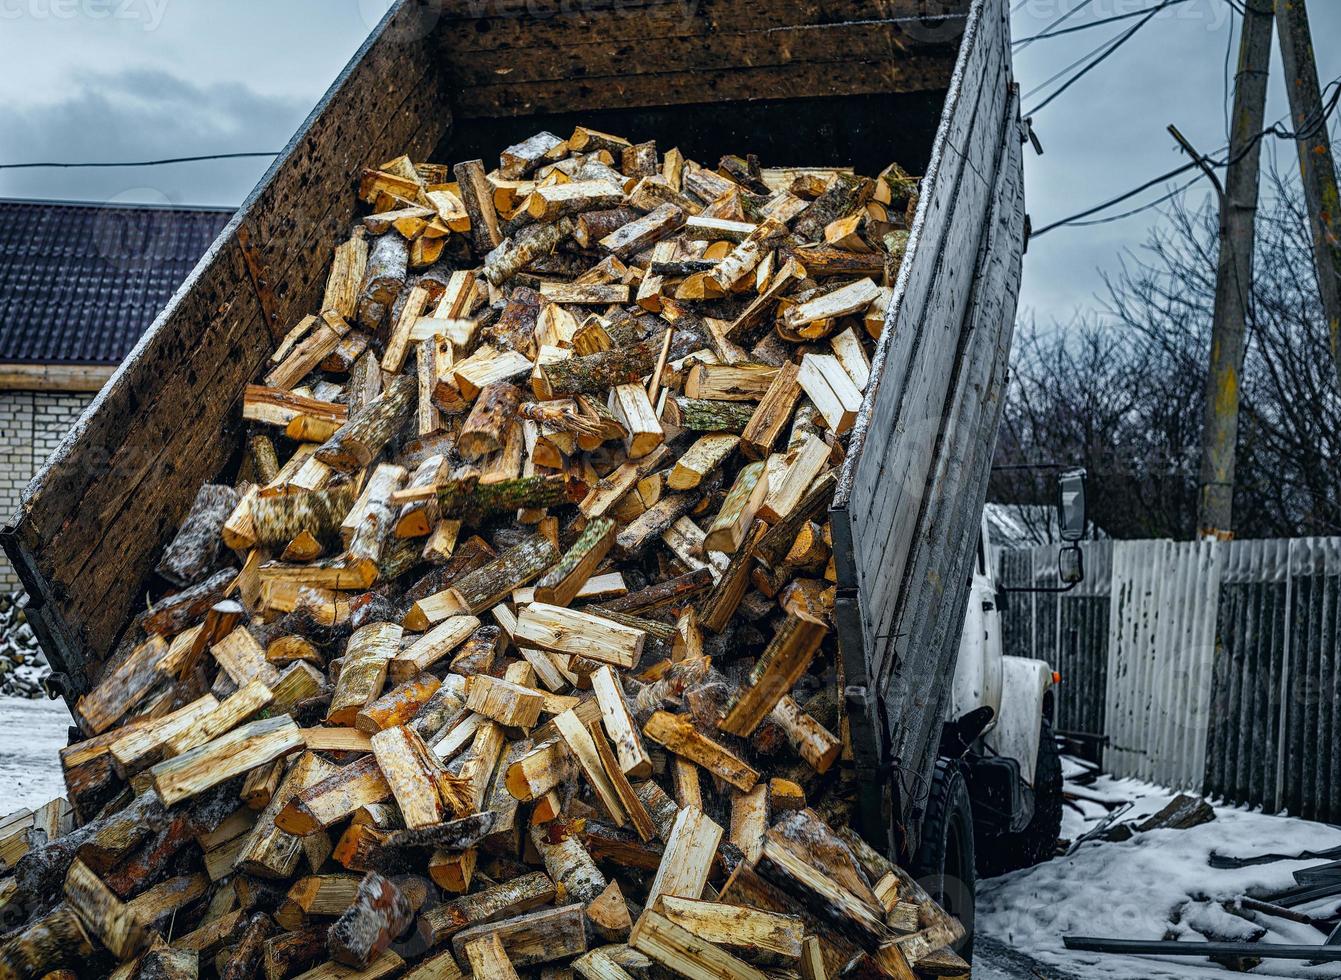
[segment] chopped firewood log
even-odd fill
[[[492,922],[521,914],[549,903],[555,898],[555,885],[544,873],[534,872],[513,879],[503,884],[486,889],[472,895],[463,896],[425,910],[420,917],[419,930],[421,937],[435,946],[451,938],[470,926]]]
[[[826,773],[840,755],[842,747],[841,740],[826,729],[807,713],[789,696],[784,695],[772,709],[767,717],[783,730],[794,749],[819,774]]]
[[[677,755],[702,766],[740,790],[749,791],[759,779],[759,773],[723,746],[699,732],[687,718],[664,711],[656,711],[644,726],[644,734]]]
[[[664,204],[647,214],[619,228],[600,240],[601,247],[622,259],[627,259],[673,233],[683,226],[687,217],[684,211],[673,204]]]
[[[793,615],[789,615],[751,671],[747,684],[728,706],[719,726],[724,731],[743,737],[750,735],[780,700],[788,693],[809,665],[828,631],[823,623]]]
[[[400,376],[366,408],[347,423],[314,454],[316,459],[341,472],[351,473],[372,463],[385,444],[393,437],[413,409],[417,395],[417,385],[414,377]]]
[[[371,871],[361,881],[352,903],[330,928],[327,937],[328,950],[334,961],[363,970],[379,957],[410,925],[414,912],[408,899],[395,884]]]
[[[409,251],[408,244],[401,235],[388,233],[374,238],[369,250],[363,281],[358,294],[357,315],[359,324],[371,331],[378,331],[405,283],[408,270]]]
[[[477,675],[471,687],[467,703],[469,709],[500,724],[511,727],[530,728],[536,724],[546,697],[539,691],[486,675]]]
[[[800,446],[791,454],[780,479],[770,482],[769,489],[758,510],[758,515],[774,526],[796,509],[808,490],[826,466],[830,455],[830,449],[822,440],[806,433]]]
[[[495,286],[500,286],[540,257],[553,253],[555,249],[573,230],[572,218],[561,218],[554,223],[527,225],[511,236],[504,239],[485,256],[483,271],[489,282]]]
[[[662,896],[676,896],[695,899],[701,896],[719,844],[723,835],[723,829],[695,807],[687,806],[681,809],[668,835],[665,851],[648,893],[647,906],[654,909]]]
[[[265,377],[265,386],[272,388],[287,391],[293,388],[335,350],[341,340],[351,329],[347,319],[353,315],[352,311],[347,315],[328,306],[320,318],[313,316],[306,317],[293,331],[304,335],[287,353]]]
[[[758,364],[727,365],[701,363],[694,366],[685,377],[684,392],[687,397],[702,400],[733,401],[758,401],[766,395],[780,369]]]
[[[519,980],[519,976],[500,937],[495,933],[474,937],[464,948],[464,955],[469,964],[473,976],[490,980]]]
[[[362,806],[389,798],[391,794],[390,786],[373,756],[366,755],[300,792],[286,803],[275,817],[276,828],[298,835],[312,834],[331,826],[348,817]]]
[[[257,498],[252,502],[250,516],[252,543],[264,545],[285,545],[306,531],[317,539],[329,539],[337,535],[342,522],[355,503],[359,488],[354,482],[344,482],[321,490]]]
[[[613,882],[594,900],[587,904],[585,911],[588,919],[600,937],[612,943],[627,941],[632,922],[628,906],[617,882]]]
[[[520,612],[514,636],[517,642],[558,653],[581,656],[588,659],[625,668],[632,667],[641,655],[646,636],[645,631],[626,626],[601,616],[534,601]]]
[[[739,550],[755,517],[765,500],[769,490],[769,482],[764,462],[752,462],[741,469],[718,514],[708,529],[703,544],[704,551],[732,554]]]
[[[798,918],[761,910],[667,895],[660,897],[658,909],[667,919],[705,942],[720,946],[747,960],[766,965],[786,966],[796,964],[801,958],[805,924]]]
[[[797,379],[799,368],[789,361],[778,370],[741,435],[740,443],[742,453],[748,458],[757,460],[766,458],[783,428],[791,418],[797,401],[803,391]]]
[[[222,548],[220,535],[224,523],[240,500],[237,490],[227,486],[207,484],[200,488],[190,510],[177,534],[167,547],[156,569],[157,573],[174,584],[183,587],[189,586],[209,576],[216,568]]]
[[[567,606],[579,595],[583,586],[606,556],[614,542],[616,526],[613,520],[598,517],[590,521],[579,537],[559,561],[535,585],[534,599],[553,605]]]
[[[391,658],[398,652],[403,629],[395,623],[371,623],[355,631],[348,641],[341,670],[325,717],[328,722],[339,725],[353,725],[359,713],[381,695]]]
[[[482,389],[458,435],[457,444],[458,451],[465,459],[478,460],[502,447],[504,433],[515,417],[521,398],[521,393],[513,384],[501,382],[488,385]]]
[[[355,718],[355,727],[370,734],[410,722],[432,698],[442,684],[437,677],[428,673],[419,673],[410,677],[359,711]]]
[[[165,805],[170,806],[179,801],[199,794],[251,769],[303,747],[303,738],[298,728],[287,715],[250,722],[183,754],[154,766],[149,770],[154,788]]]
[[[667,481],[671,489],[684,490],[698,486],[706,476],[724,462],[736,448],[741,439],[731,434],[719,433],[702,436],[678,459]]]
[[[372,750],[400,809],[407,828],[421,828],[444,822],[454,815],[463,816],[469,811],[459,779],[448,775],[421,737],[408,727],[400,726],[382,731],[371,737]]]
[[[641,779],[651,774],[652,764],[628,705],[617,673],[611,666],[602,666],[592,673],[591,680],[606,731],[613,743],[621,771],[630,778]]]
[[[725,980],[766,980],[767,975],[715,945],[702,941],[692,933],[655,911],[648,909],[640,916],[631,933],[629,945],[675,973],[689,977],[711,976]]]
[[[573,828],[558,820],[530,829],[531,842],[543,860],[546,869],[556,886],[561,887],[566,896],[579,903],[586,904],[598,897],[608,884]]]
[[[568,397],[584,394],[598,394],[603,396],[618,384],[638,383],[641,378],[651,373],[655,366],[660,346],[649,341],[643,341],[627,347],[618,347],[590,355],[569,357],[544,365],[540,379],[532,384],[536,395],[548,399]]]

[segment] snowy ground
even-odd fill
[[[1019,977],[1067,980],[1102,976],[1119,980],[1200,980],[1233,975],[1205,958],[1130,957],[1067,951],[1061,941],[1064,934],[1139,939],[1205,940],[1199,928],[1217,936],[1251,939],[1264,928],[1263,943],[1320,944],[1326,937],[1314,927],[1247,912],[1250,921],[1225,911],[1221,904],[1248,895],[1261,898],[1294,885],[1293,871],[1324,862],[1320,860],[1286,860],[1231,870],[1214,869],[1207,864],[1211,854],[1237,858],[1324,850],[1341,845],[1341,828],[1232,808],[1216,808],[1216,820],[1192,829],[1152,831],[1122,843],[1090,842],[1066,857],[979,884],[977,926],[981,941],[973,975],[984,980]],[[1092,828],[1109,812],[1100,801],[1133,801],[1135,805],[1121,820],[1157,812],[1176,794],[1139,782],[1102,777],[1090,787],[1068,783],[1068,791],[1083,797],[1084,815],[1068,808],[1062,836],[1073,840]],[[1249,976],[1341,978],[1341,965],[1309,966],[1301,961],[1267,960]],[[1297,909],[1310,914],[1326,914],[1341,906],[1340,898]],[[1080,768],[1068,763],[1068,777]]]
[[[0,696],[0,815],[23,807],[34,808],[65,793],[58,755],[59,750],[67,744],[71,718],[64,702],[41,699],[31,700]]]

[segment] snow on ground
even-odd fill
[[[1326,937],[1313,927],[1255,913],[1244,913],[1251,921],[1225,911],[1220,903],[1248,895],[1263,898],[1294,885],[1293,871],[1325,862],[1320,859],[1280,861],[1224,871],[1209,866],[1209,855],[1246,858],[1259,855],[1316,852],[1341,845],[1341,829],[1305,820],[1217,806],[1215,820],[1189,830],[1154,830],[1122,843],[1087,842],[1071,854],[1000,878],[978,882],[977,931],[986,940],[984,977],[1098,977],[1138,980],[1202,980],[1233,975],[1203,957],[1132,957],[1065,950],[1061,939],[1064,934],[1133,939],[1206,940],[1198,927],[1224,938],[1249,939],[1265,930],[1262,943],[1321,944]],[[1094,827],[1110,812],[1101,802],[1132,801],[1134,806],[1119,818],[1122,822],[1157,812],[1177,794],[1144,783],[1101,776],[1092,785],[1080,786],[1069,781],[1081,768],[1067,760],[1068,791],[1082,798],[1083,815],[1067,807],[1062,836],[1073,840]],[[1267,960],[1248,976],[1341,978],[1341,965],[1308,966],[1304,961]],[[991,951],[1002,946],[1015,949],[1057,971],[1024,969],[1012,974]],[[1325,914],[1341,906],[1341,898],[1299,908],[1302,913]]]
[[[68,728],[72,722],[64,701],[32,700],[0,696],[0,816],[24,807],[34,808],[65,793],[58,753],[68,743]]]

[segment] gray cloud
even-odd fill
[[[119,73],[77,72],[58,100],[48,104],[0,103],[0,140],[10,161],[57,160],[128,160],[282,148],[311,107],[308,98],[262,94],[241,83],[198,84],[168,71],[131,68]],[[197,163],[153,168],[0,171],[0,196],[213,204],[237,204],[269,164],[265,159]]]

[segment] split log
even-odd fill
[[[464,947],[464,954],[470,966],[473,976],[490,980],[520,980],[507,951],[501,940],[497,935],[491,934],[477,937]]]
[[[447,774],[429,748],[413,730],[405,726],[383,730],[371,737],[372,750],[400,809],[407,828],[421,828],[441,823],[455,816],[464,816],[469,812],[461,781]]]
[[[649,910],[642,914],[631,933],[629,945],[675,973],[690,977],[708,976],[730,980],[767,980],[765,974],[720,948],[700,940],[687,930],[675,924],[657,912]]]
[[[699,732],[688,718],[663,711],[656,711],[644,727],[644,734],[676,754],[702,766],[741,791],[749,791],[759,779],[759,773],[723,746]]]
[[[497,605],[515,589],[525,585],[537,577],[559,559],[559,552],[552,542],[540,535],[526,540],[511,548],[492,561],[458,580],[449,591],[453,599],[465,613],[476,614]]]
[[[802,956],[805,925],[799,918],[766,911],[666,895],[660,899],[659,911],[669,920],[705,942],[720,946],[748,961],[771,966],[788,966],[797,964]]]
[[[250,980],[255,976],[263,955],[265,942],[270,939],[275,931],[275,925],[270,916],[262,912],[257,912],[249,918],[231,947],[225,962],[219,972],[220,980]]]
[[[474,712],[508,727],[532,728],[538,720],[545,698],[542,692],[501,679],[479,674],[473,680],[466,706]]]
[[[696,808],[686,807],[680,811],[671,829],[663,856],[648,893],[647,907],[656,908],[659,899],[666,895],[695,899],[701,896],[723,834],[722,828]]]
[[[476,252],[482,255],[499,245],[502,239],[492,193],[489,186],[482,161],[474,160],[456,164],[452,169],[457,180],[463,205],[469,216],[471,235]]]
[[[515,916],[553,901],[556,895],[554,883],[542,872],[533,872],[471,895],[463,896],[425,910],[420,917],[418,929],[421,938],[431,946],[436,946],[458,934],[465,928]]]
[[[534,598],[546,604],[568,606],[606,556],[614,542],[616,526],[613,520],[598,517],[588,523],[583,532],[559,561],[537,581]]]
[[[504,433],[514,420],[522,397],[515,385],[505,382],[488,385],[482,389],[458,436],[457,445],[458,451],[465,459],[476,460],[501,449],[504,439]]]
[[[433,697],[441,686],[441,681],[434,675],[427,673],[418,673],[411,676],[358,712],[355,718],[355,727],[370,734],[410,722]],[[393,674],[396,661],[392,661]]]
[[[586,953],[587,947],[583,909],[579,904],[531,912],[506,920],[469,927],[452,938],[453,948],[463,954],[483,940],[496,942],[506,949],[513,965],[525,967]],[[498,974],[483,972],[476,966],[475,973],[477,977],[492,977]]]
[[[391,788],[374,756],[366,755],[360,759],[342,767],[338,771],[305,789],[288,801],[275,817],[276,828],[298,835],[314,834],[345,819],[362,807],[391,798]]]
[[[286,715],[251,722],[177,757],[158,764],[149,770],[155,790],[164,804],[170,806],[179,801],[199,794],[255,767],[303,747],[303,738],[293,720]]]
[[[259,545],[282,546],[306,532],[319,540],[331,540],[337,536],[342,523],[358,497],[358,485],[353,482],[345,482],[321,490],[256,498],[251,505],[252,541]]]
[[[542,369],[542,390],[537,390],[536,395],[545,399],[560,398],[583,394],[604,395],[617,385],[636,383],[654,369],[660,349],[659,343],[644,341],[625,347],[620,347],[594,354],[566,358],[546,365]]]
[[[531,828],[531,840],[555,884],[561,888],[566,899],[585,905],[596,899],[608,884],[573,829],[559,821],[553,821],[542,826]]]
[[[743,737],[749,736],[804,674],[827,633],[825,624],[790,614],[751,671],[746,685],[728,706],[719,726],[722,730]]]
[[[707,530],[703,545],[705,551],[733,554],[739,550],[754,520],[768,493],[769,481],[764,462],[753,462],[742,468],[726,497],[718,514]]]
[[[395,623],[370,623],[354,631],[347,644],[342,667],[325,718],[330,724],[353,726],[359,713],[381,695],[391,658],[398,652],[403,629]]]
[[[591,660],[627,668],[635,665],[641,655],[646,634],[641,630],[625,626],[600,616],[534,601],[518,617],[514,638],[520,643],[559,653],[581,656]]]

